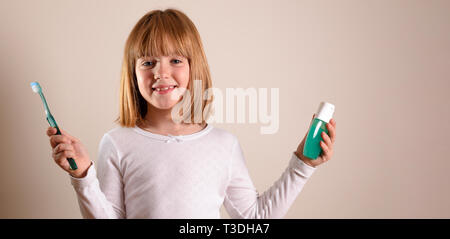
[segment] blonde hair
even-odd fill
[[[138,87],[135,69],[137,59],[146,56],[157,56],[180,55],[187,58],[189,62],[190,71],[189,82],[187,89],[190,93],[191,98],[189,107],[190,113],[186,116],[190,117],[190,122],[194,122],[194,115],[201,115],[201,122],[203,125],[211,113],[211,107],[204,108],[212,103],[213,97],[209,89],[212,88],[211,78],[209,68],[198,31],[193,23],[185,14],[178,10],[174,9],[167,9],[163,11],[159,10],[150,11],[141,18],[134,27],[129,35],[125,45],[121,74],[120,95],[120,109],[119,116],[116,120],[122,127],[133,127],[138,123],[142,122],[147,112],[147,102],[141,94]],[[197,89],[194,93],[193,80],[201,80],[201,93]],[[194,112],[194,96],[196,101],[201,100],[202,107],[195,107],[197,112]],[[183,97],[183,101],[188,100]]]

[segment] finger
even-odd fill
[[[329,136],[324,132],[322,132],[322,136],[323,140],[326,144],[329,149],[332,149],[333,144]]]
[[[56,128],[54,128],[50,126],[50,128],[49,126],[46,132],[48,136],[50,136],[55,135],[57,131]]]
[[[78,140],[76,138],[71,135],[66,131],[60,128],[59,129],[61,133],[61,135],[67,136],[70,140],[74,141]],[[58,130],[54,127],[48,127],[47,131],[47,135],[49,136],[56,135],[57,131]]]
[[[336,132],[335,128],[332,124],[328,123],[327,123],[326,127],[327,127],[329,135],[331,139],[332,144],[333,143],[335,142]]]
[[[71,141],[67,136],[63,135],[52,135],[54,136],[50,136],[50,143],[52,148],[55,148],[58,144],[62,143],[69,144],[71,143]]]
[[[329,120],[331,121],[329,122],[334,126],[332,127],[336,127],[336,122],[333,118]]]
[[[324,160],[325,160],[329,158],[330,150],[324,142],[325,141],[320,141],[320,145],[323,151],[324,156],[323,154]]]
[[[73,151],[74,149],[72,145],[71,144],[67,144],[61,143],[62,144],[58,144],[54,149],[54,153],[56,154],[63,151],[67,150],[69,151]]]
[[[57,164],[62,165],[66,164],[67,160],[67,158],[75,158],[75,155],[73,151],[69,151],[67,150],[65,151],[64,151],[54,154],[54,159]]]
[[[56,160],[55,158],[55,163],[65,170],[68,171],[70,170],[70,165],[68,161],[67,162],[67,158],[62,152],[58,154]]]
[[[49,140],[52,148],[54,148],[59,144],[61,143],[70,144],[71,142],[66,136],[60,135],[53,135],[52,137],[51,135]]]

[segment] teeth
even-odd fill
[[[158,92],[162,90],[166,90],[175,88],[177,86],[168,86],[170,87],[158,88],[154,88],[154,90],[158,91]]]

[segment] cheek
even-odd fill
[[[136,74],[137,82],[139,87],[144,86],[148,83],[149,79],[151,79],[151,75],[149,73],[145,73],[141,71],[137,70],[136,69]]]
[[[189,81],[189,67],[186,68],[188,69],[182,68],[184,69],[180,69],[173,73],[176,78],[181,87],[187,88]]]
[[[141,95],[145,98],[150,94],[150,90],[148,86],[150,83],[149,77],[145,74],[142,73],[137,70],[136,73],[136,77],[138,89]]]

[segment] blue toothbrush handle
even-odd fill
[[[67,158],[67,160],[69,163],[71,170],[75,170],[78,169],[77,165],[74,159],[72,158]],[[53,126],[51,122],[48,118],[47,116],[47,121],[49,122],[50,126],[55,127],[57,130],[56,136],[57,135],[61,135],[61,133],[59,128],[56,124],[56,121],[55,123],[54,121],[55,125]]]

